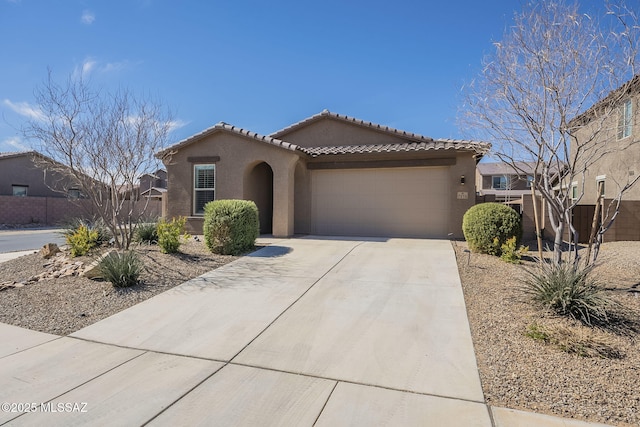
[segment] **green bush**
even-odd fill
[[[529,248],[522,246],[518,247],[516,237],[512,236],[511,238],[507,239],[507,241],[501,245],[501,253],[500,258],[504,261],[515,264],[520,264],[522,256],[527,253]],[[494,241],[497,239],[495,237]]]
[[[472,207],[464,214],[462,227],[464,235],[471,251],[500,256],[502,251],[502,245],[506,243],[508,239],[515,236],[516,240],[514,245],[518,246],[522,237],[522,228],[520,216],[516,211],[505,205],[497,203],[482,203]]]
[[[237,255],[252,249],[259,234],[259,224],[258,209],[254,201],[238,200],[219,200],[205,204],[205,213],[203,229],[205,243],[212,252],[227,255]]]
[[[70,237],[77,232],[80,227],[84,227],[91,231],[95,231],[97,234],[95,241],[97,245],[107,244],[110,240],[112,236],[110,231],[103,220],[100,218],[95,218],[91,220],[80,218],[74,218],[62,225],[63,230],[61,234],[66,238]]]
[[[158,242],[157,221],[145,221],[137,224],[136,229],[134,235],[134,241],[141,243],[154,244]]]
[[[157,225],[157,229],[158,243],[163,253],[177,253],[181,244],[181,237],[186,239],[189,237],[185,232],[186,217],[180,217],[178,218],[173,218],[170,222],[166,222],[163,218]]]
[[[604,293],[604,289],[591,276],[592,266],[585,267],[577,262],[567,262],[557,263],[540,261],[538,268],[527,270],[527,276],[523,283],[522,291],[535,302],[560,315],[571,317],[589,326],[602,325],[609,323],[609,317],[619,306]]]
[[[140,260],[135,252],[131,251],[126,251],[121,253],[117,252],[112,252],[102,259],[99,265],[99,268],[103,278],[111,283],[116,287],[128,287],[136,285],[139,281],[139,277],[143,269],[143,264]]]
[[[66,237],[66,241],[71,249],[71,257],[83,256],[90,250],[97,245],[97,241],[99,236],[98,231],[90,229],[83,225],[81,225],[74,233]]]

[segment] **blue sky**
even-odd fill
[[[178,125],[169,138],[170,144],[223,121],[266,135],[325,109],[436,138],[462,138],[455,120],[461,86],[479,73],[481,58],[492,50],[492,41],[499,40],[521,2],[514,0],[389,1],[331,0],[316,1],[172,0],[0,0],[0,152],[30,148],[18,129],[28,115],[34,113],[33,90],[46,79],[48,67],[60,81],[71,73],[84,71],[96,85],[108,88],[124,87],[162,99],[173,112]]]

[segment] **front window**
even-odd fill
[[[28,190],[28,186],[20,185],[12,185],[13,195],[14,196],[19,196],[23,197],[27,196]]]
[[[193,210],[195,215],[200,215],[204,214],[204,206],[209,202],[214,200],[215,196],[215,164],[205,164],[203,165],[194,165],[194,206]]]
[[[604,197],[605,195],[605,182],[606,176],[598,176],[596,179],[596,190],[599,197]]]
[[[82,196],[81,191],[78,189],[69,189],[68,192],[68,197],[72,199],[80,199]]]
[[[633,104],[631,100],[626,100],[620,109],[618,127],[618,139],[622,139],[631,136],[632,132],[633,120]]]
[[[493,176],[492,179],[492,188],[494,189],[503,190],[507,189],[507,178],[504,174],[500,176]]]

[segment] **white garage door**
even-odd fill
[[[446,237],[448,232],[449,205],[450,203],[448,167],[416,167],[410,168],[314,170],[311,175],[312,185],[312,229],[314,234],[325,235],[411,237]]]

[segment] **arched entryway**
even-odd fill
[[[246,199],[253,200],[256,204],[259,210],[260,234],[271,234],[273,229],[272,227],[273,219],[273,169],[265,162],[261,162],[249,167],[248,173],[245,174],[244,190]]]

